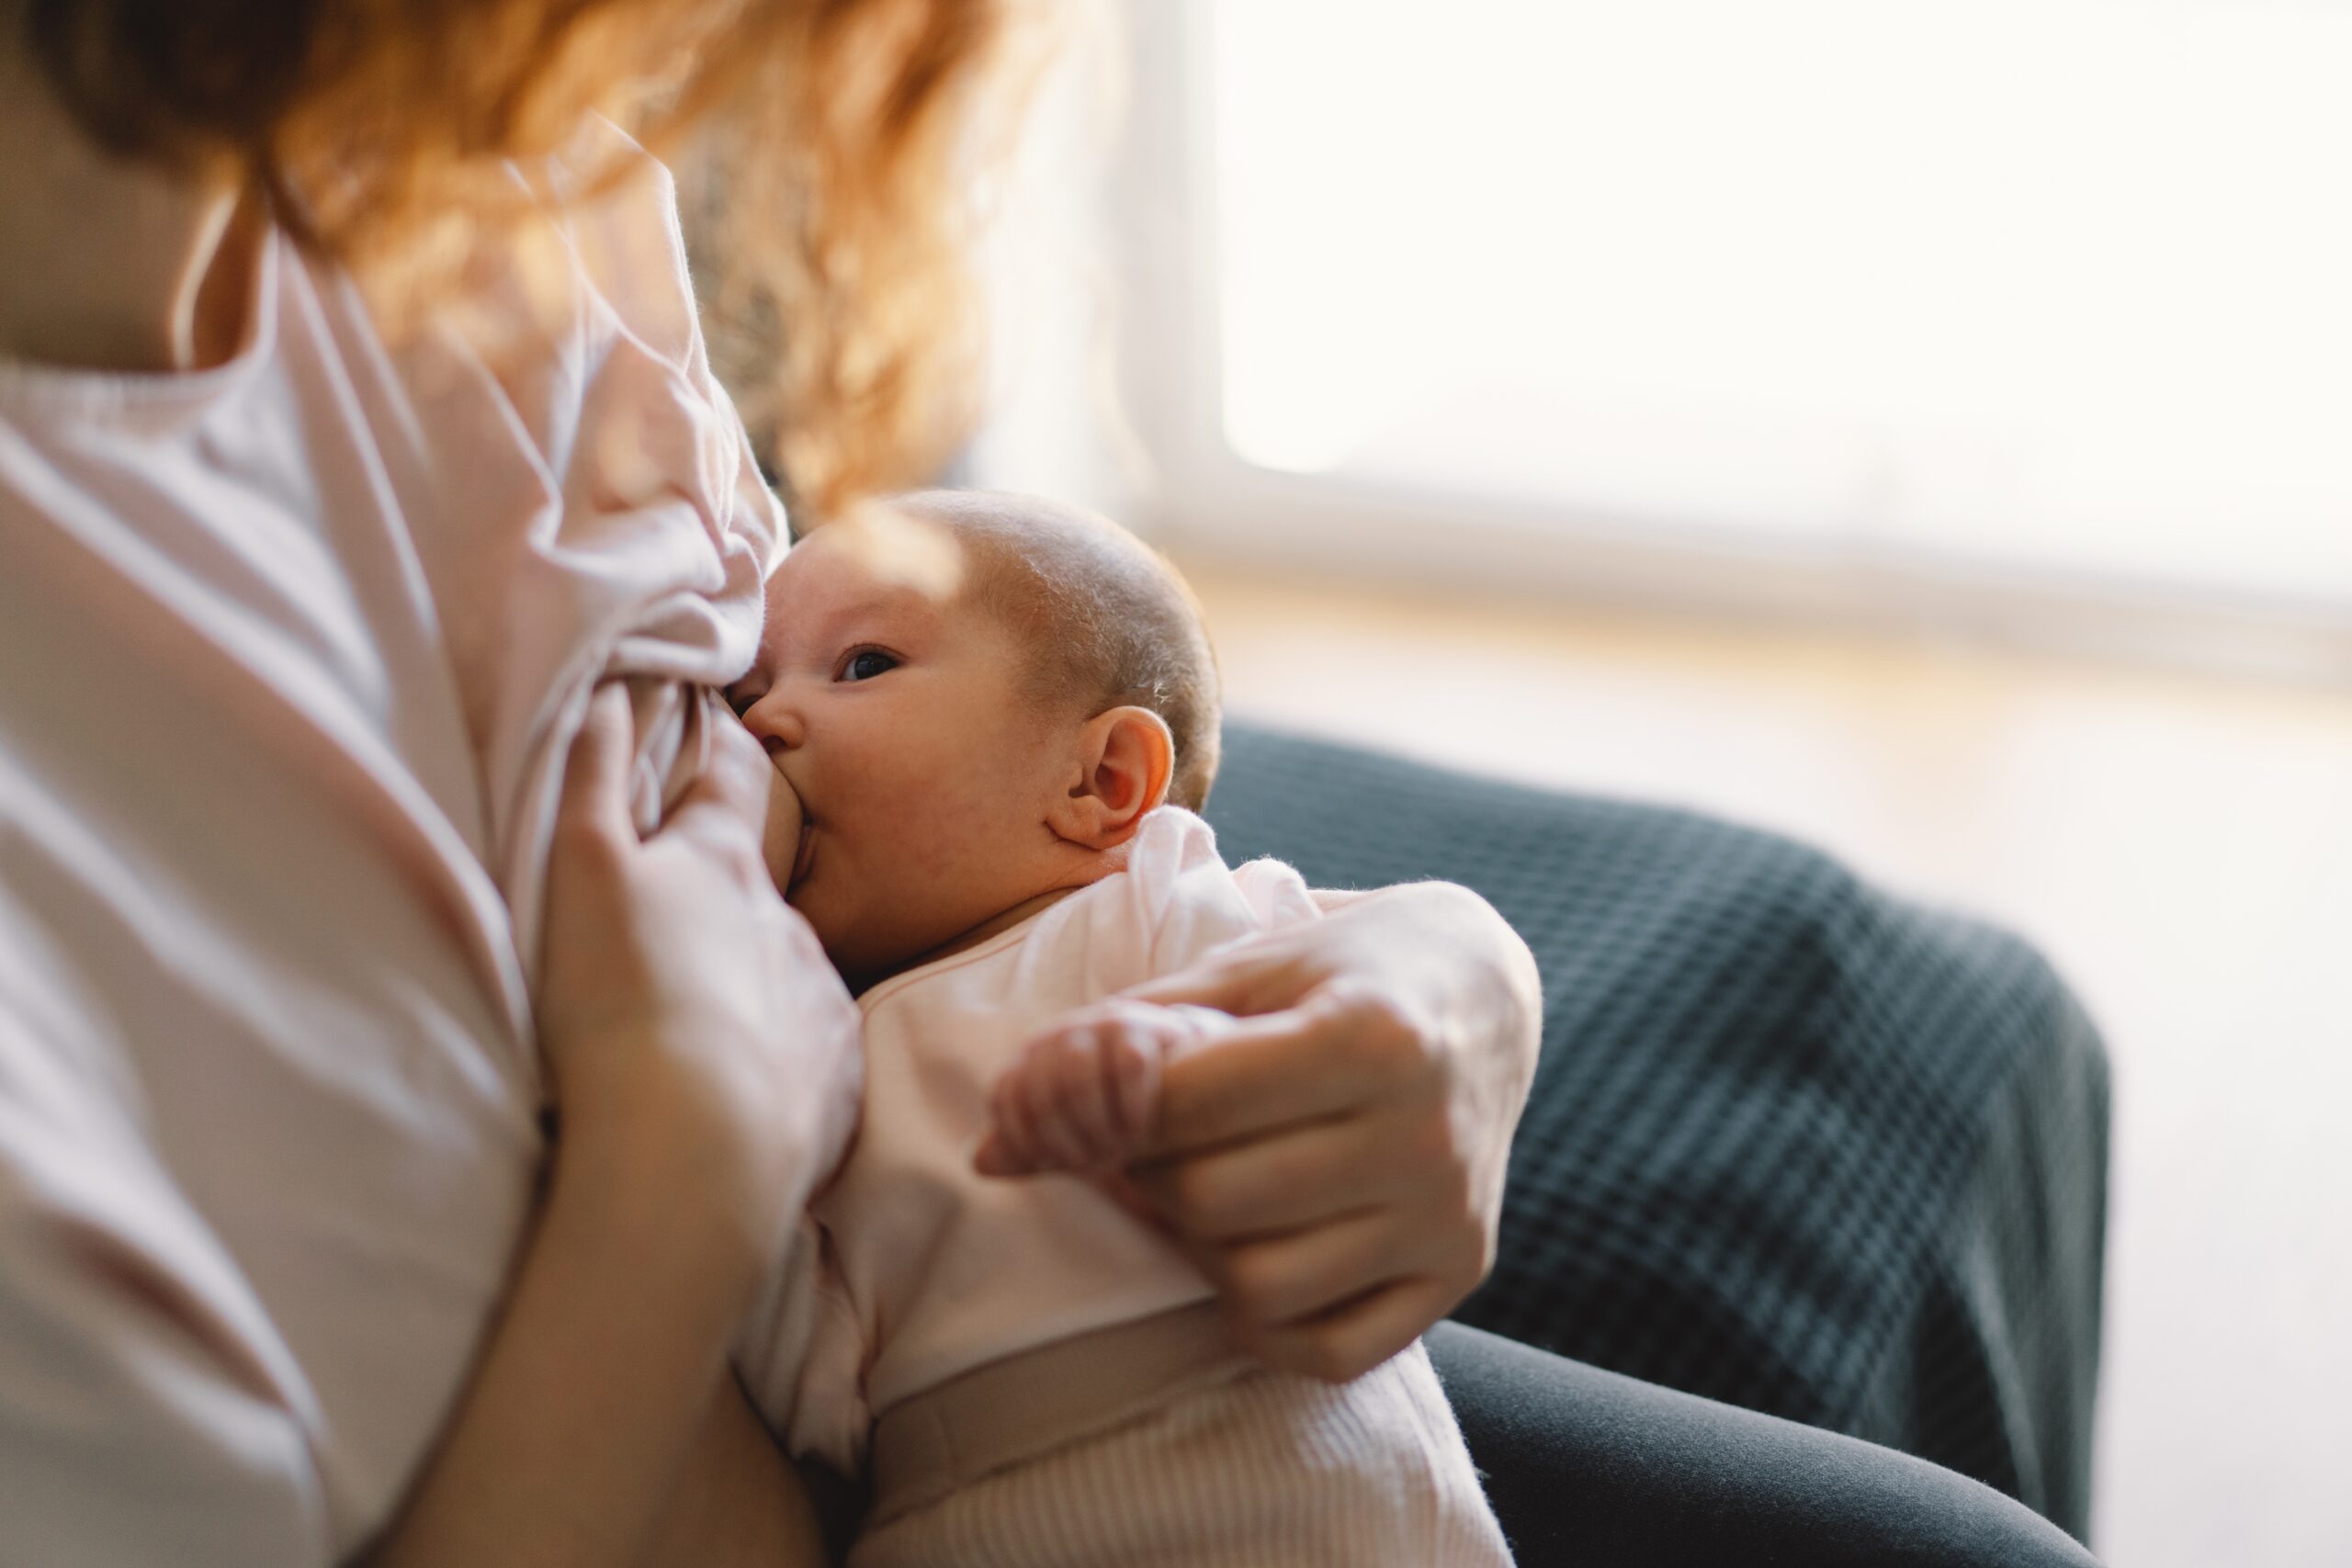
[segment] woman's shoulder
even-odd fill
[[[536,170],[517,169],[517,176],[540,197],[551,226],[571,254],[581,302],[608,308],[619,326],[662,360],[703,378],[707,372],[679,210],[676,182],[667,165],[609,118],[593,115],[560,152]]]
[[[502,385],[528,426],[543,403],[576,398],[616,353],[657,366],[688,393],[690,406],[722,401],[707,365],[678,211],[676,183],[662,162],[612,122],[596,117],[549,156],[503,164],[510,201],[491,204],[443,246],[424,244],[352,297],[388,341],[394,359],[425,392],[448,382],[448,361],[485,372]],[[313,272],[332,272],[332,263],[314,260]]]
[[[583,129],[558,156],[509,168],[526,210],[479,237],[457,283],[433,298],[430,316],[396,344],[390,364],[405,464],[390,464],[419,566],[480,758],[492,870],[516,915],[519,942],[530,953],[554,777],[595,680],[640,678],[650,692],[678,682],[722,687],[750,664],[762,618],[762,583],[783,542],[783,511],[762,479],[741,423],[704,354],[669,172],[617,128],[601,121]],[[669,779],[692,727],[663,723],[650,773]],[[368,356],[352,356],[356,380],[368,381]]]

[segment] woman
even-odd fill
[[[0,1561],[408,1563],[819,1562],[807,1499],[726,1371],[729,1339],[807,1192],[838,1154],[854,1091],[854,1015],[812,942],[760,874],[763,760],[709,695],[746,666],[782,525],[701,344],[666,179],[596,113],[658,138],[699,124],[734,170],[727,251],[752,269],[729,303],[784,323],[782,465],[808,517],[922,470],[960,428],[951,201],[1007,19],[973,0],[0,0]],[[1376,1362],[1440,1317],[1484,1272],[1509,1137],[1533,1066],[1533,975],[1523,948],[1468,894],[1427,886],[1352,900],[1309,932],[1241,951],[1176,988],[1197,1001],[1285,1019],[1260,1053],[1170,1077],[1164,1145],[1142,1180],[1217,1280],[1244,1338],[1272,1364],[1340,1377]],[[1508,1376],[1717,1444],[1712,1474],[1848,1454],[1545,1364]],[[1272,1238],[1221,1224],[1279,1189],[1300,1226]],[[1716,1523],[1790,1513],[1772,1486],[1737,1481]],[[1330,1152],[1335,1121],[1384,1155],[1375,1170]],[[1668,1472],[1634,1463],[1608,1495],[1640,1501]],[[1465,1389],[1498,1351],[1459,1356]]]

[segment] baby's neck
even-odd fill
[[[910,968],[968,950],[1020,924],[1080,889],[1080,884],[1056,887],[1024,899],[935,948],[915,957],[905,966]]]
[[[1128,843],[1122,843],[1090,856],[1079,868],[1047,888],[1023,898],[944,942],[910,956],[882,972],[852,978],[852,989],[860,994],[885,979],[969,950],[1028,920],[1066,897],[1126,867]]]

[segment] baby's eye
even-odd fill
[[[839,679],[845,682],[860,682],[872,679],[898,666],[899,660],[891,655],[879,649],[865,649],[853,652],[843,664]]]

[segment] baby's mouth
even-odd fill
[[[787,894],[803,881],[808,874],[812,863],[814,848],[814,824],[803,819],[797,852],[786,887]]]

